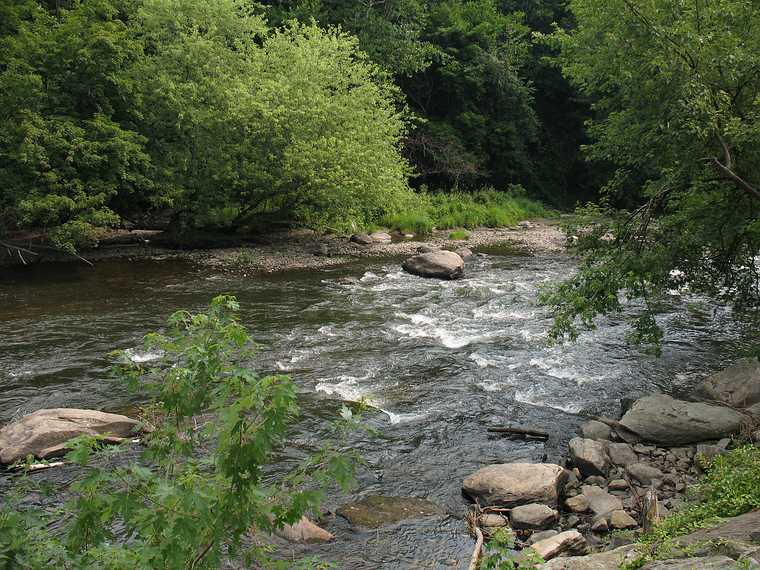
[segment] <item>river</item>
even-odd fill
[[[426,498],[441,505],[450,515],[362,531],[337,518],[326,524],[339,538],[335,543],[315,548],[287,547],[295,555],[311,552],[344,568],[454,568],[463,566],[473,545],[460,519],[467,506],[460,493],[461,479],[484,464],[520,460],[558,459],[585,412],[616,414],[621,398],[657,391],[680,393],[747,346],[747,334],[727,309],[674,294],[660,320],[667,332],[661,358],[646,355],[627,345],[622,318],[604,319],[596,331],[584,332],[575,345],[548,347],[545,336],[551,321],[546,309],[535,304],[538,287],[573,273],[574,261],[562,254],[523,256],[496,249],[467,261],[467,278],[451,282],[420,279],[401,272],[398,260],[366,261],[337,269],[243,277],[179,261],[107,261],[92,267],[63,263],[0,271],[0,423],[40,407],[89,407],[119,411],[140,401],[109,377],[109,351],[130,348],[135,358],[150,358],[140,350],[142,334],[160,328],[169,314],[181,307],[200,311],[216,293],[231,292],[241,301],[241,319],[262,347],[257,365],[261,372],[290,373],[298,386],[304,415],[294,430],[292,446],[279,458],[283,467],[303,450],[317,447],[342,401],[364,399],[375,408],[366,421],[380,432],[378,436],[356,435],[351,443],[367,459],[352,499],[368,493]],[[524,441],[488,435],[488,425],[523,425],[550,432],[550,442]],[[349,499],[331,494],[326,505],[332,509]]]

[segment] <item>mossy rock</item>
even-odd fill
[[[443,510],[437,505],[427,500],[410,497],[397,497],[374,495],[368,495],[359,501],[342,506],[336,511],[339,515],[345,518],[355,525],[370,528],[378,528],[386,524],[390,524],[409,519],[417,519],[442,514]]]

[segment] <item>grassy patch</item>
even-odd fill
[[[641,567],[651,560],[661,559],[680,547],[673,543],[675,538],[689,533],[700,528],[712,525],[724,518],[737,516],[760,507],[760,449],[751,445],[744,445],[728,453],[715,458],[707,466],[707,472],[695,489],[689,501],[683,508],[669,516],[654,528],[640,537],[639,542],[645,547],[641,556],[624,567],[624,570],[633,570]]]
[[[448,237],[449,239],[454,240],[465,240],[469,238],[470,234],[468,231],[464,230],[458,230],[451,232]]]
[[[459,192],[419,194],[415,204],[407,212],[386,218],[383,223],[387,226],[405,233],[426,234],[435,229],[446,229],[487,227],[491,228],[512,226],[525,219],[550,215],[543,205],[524,196],[522,188],[514,185],[507,191],[501,192],[491,188],[469,193]]]

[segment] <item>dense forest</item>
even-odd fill
[[[226,0],[204,4],[192,2],[101,0],[46,3],[27,0],[3,4],[0,22],[2,62],[2,176],[0,233],[43,229],[55,245],[71,250],[96,243],[102,229],[111,227],[252,228],[282,223],[343,230],[376,224],[399,212],[421,207],[412,190],[471,192],[486,187],[524,192],[553,206],[568,207],[594,194],[595,185],[579,152],[589,108],[547,58],[554,49],[533,39],[533,32],[551,32],[552,22],[570,21],[561,2],[498,2],[494,0],[391,0],[387,2],[255,2]]]

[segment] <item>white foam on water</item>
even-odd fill
[[[336,332],[335,333],[335,328],[331,325],[324,325],[324,326],[319,327],[318,332],[324,335],[329,337],[333,337],[338,336]]]
[[[157,360],[164,356],[164,352],[160,350],[150,351],[141,351],[137,349],[125,349],[125,355],[134,363],[138,364]]]
[[[330,395],[337,395],[342,399],[348,401],[359,401],[364,397],[365,393],[357,384],[357,377],[341,376],[342,381],[336,383],[332,382],[320,382],[316,385],[315,390]]]
[[[514,399],[519,402],[540,407],[545,407],[559,410],[568,413],[575,414],[581,411],[582,407],[581,405],[560,405],[553,402],[542,399],[540,395],[534,395],[531,390],[524,392],[515,392]]]
[[[275,364],[276,368],[280,371],[289,371],[292,369],[286,365],[282,362],[280,361],[276,361]]]
[[[469,359],[473,361],[478,367],[483,368],[492,367],[498,364],[497,360],[489,359],[477,353],[473,353],[469,355]]]

